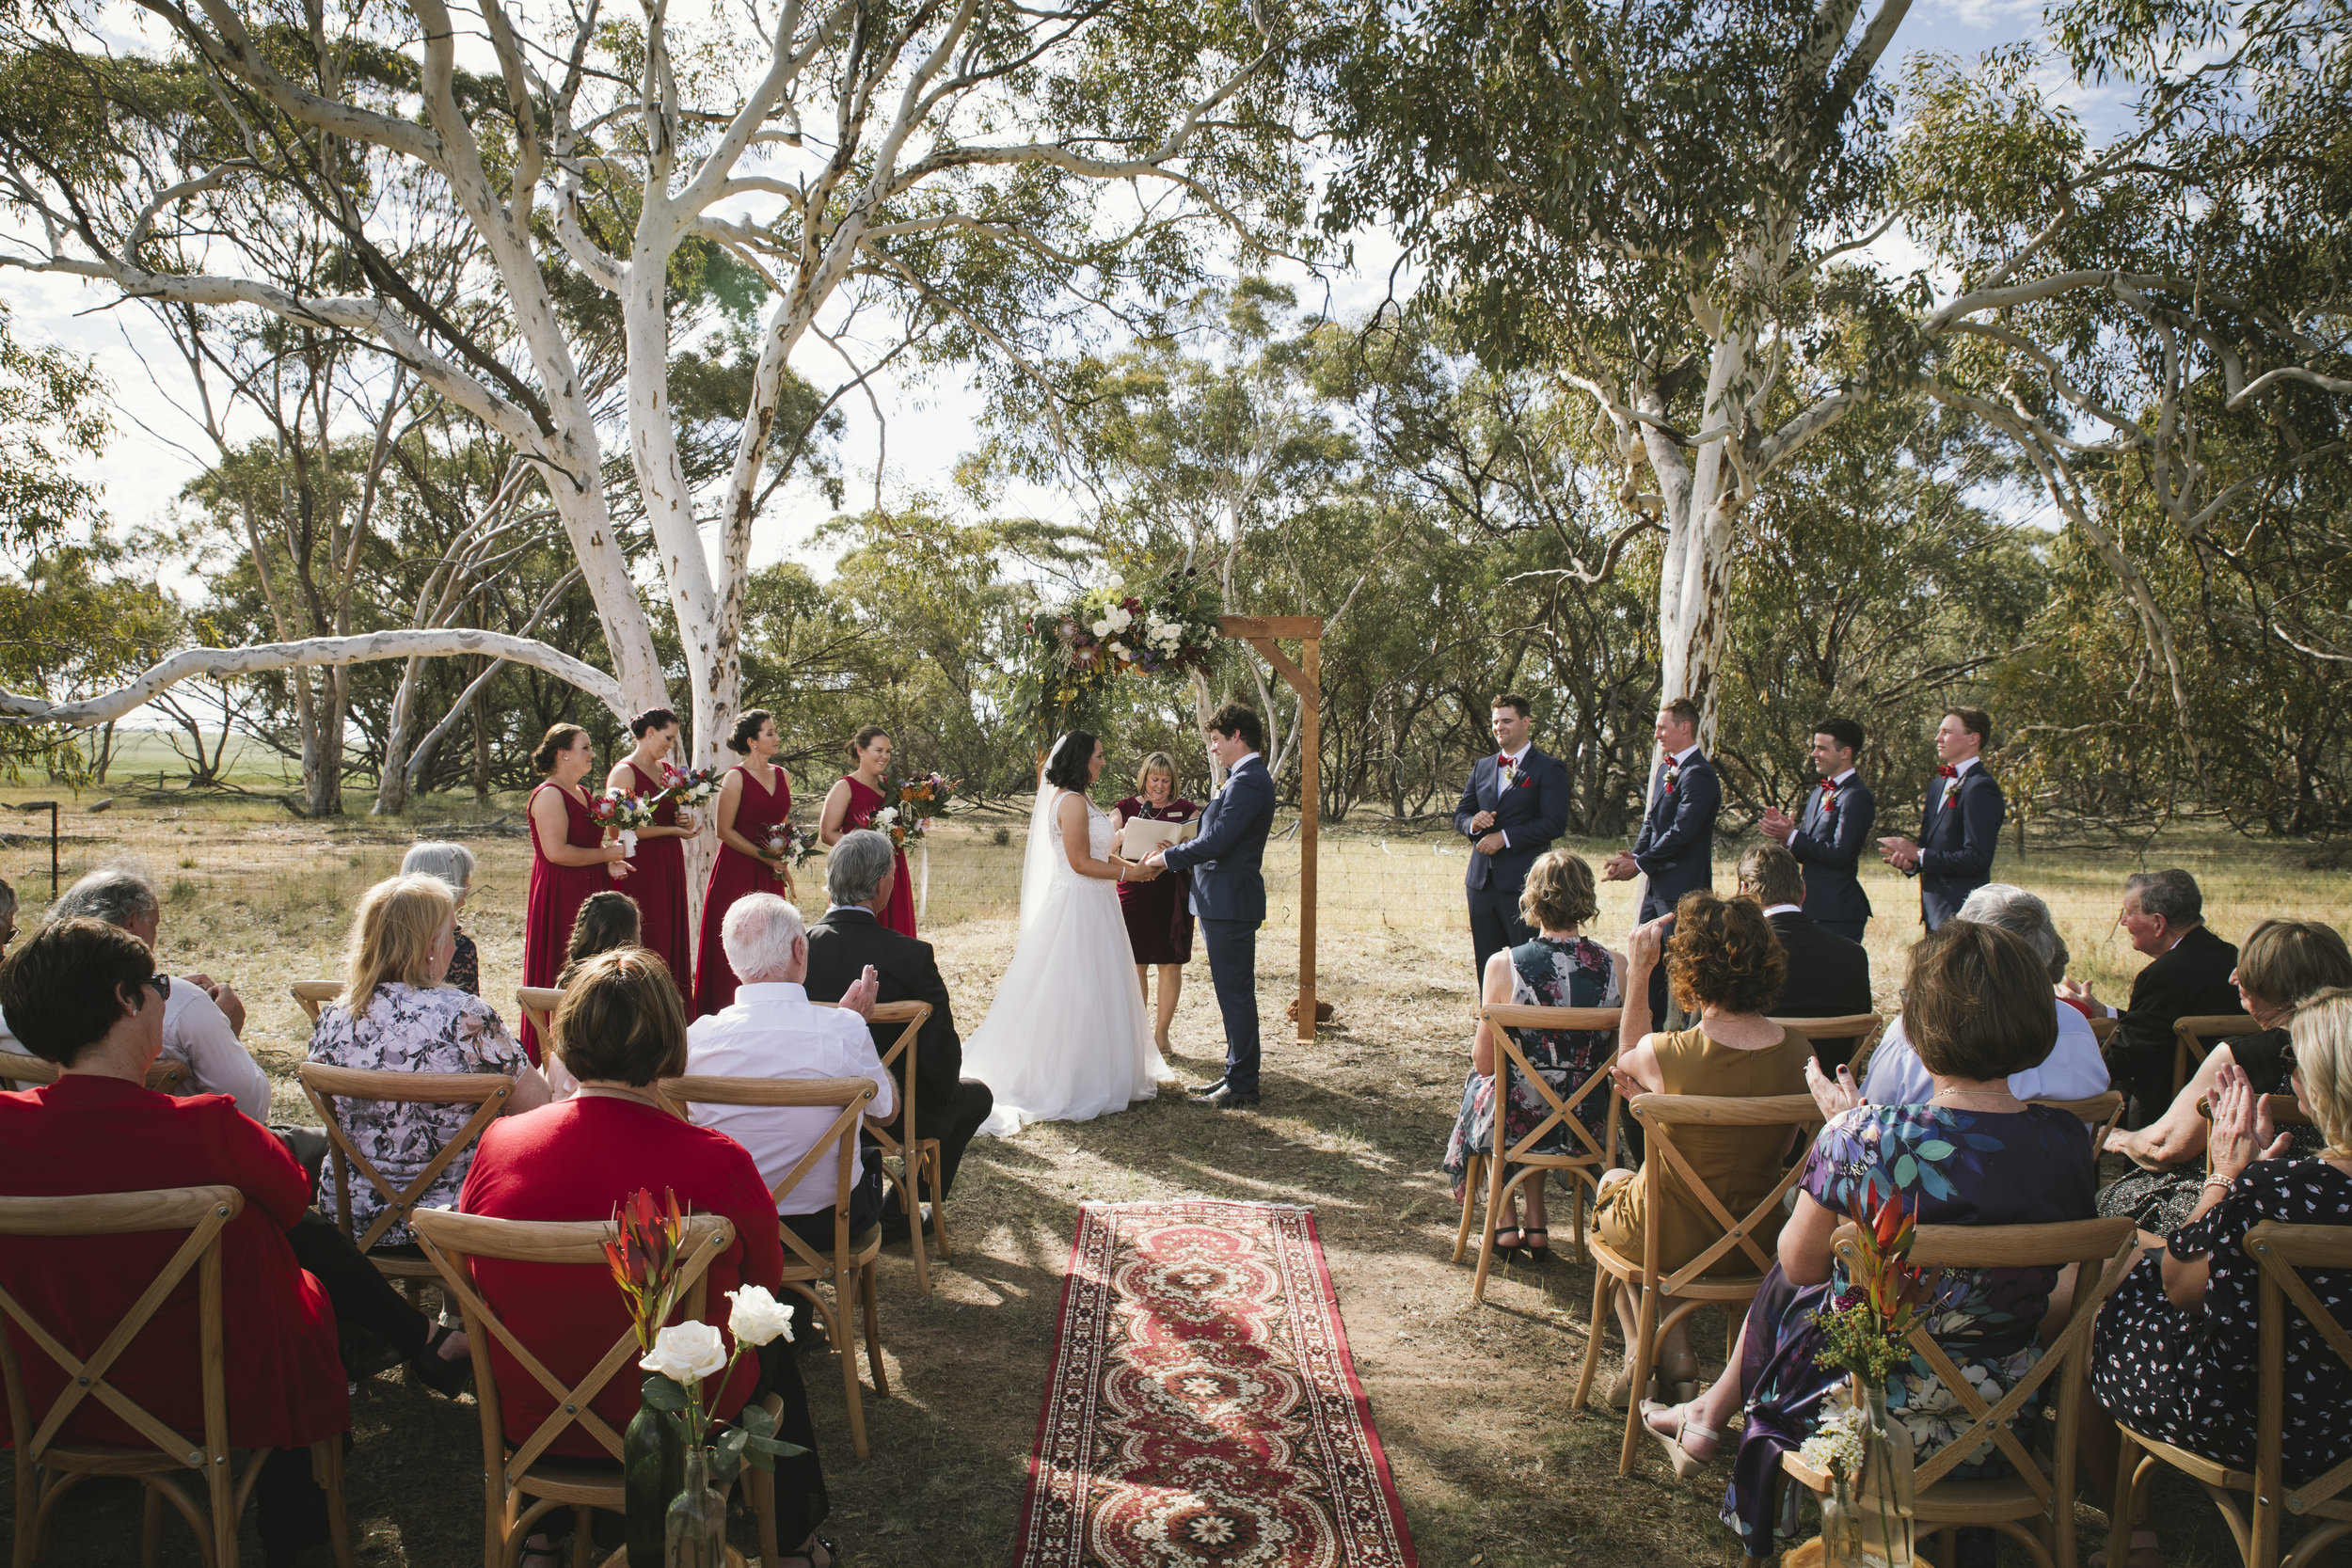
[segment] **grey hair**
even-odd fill
[[[795,944],[805,935],[804,920],[798,908],[773,894],[752,894],[735,900],[723,920],[722,942],[726,959],[739,982],[752,983],[782,979],[790,967]]]
[[[128,868],[103,868],[88,874],[72,885],[51,907],[46,917],[52,923],[72,918],[89,918],[127,929],[132,922],[159,915],[160,904],[154,889],[145,878]]]
[[[448,885],[460,900],[469,891],[478,862],[474,852],[462,844],[443,841],[422,841],[412,845],[405,854],[400,869],[402,875],[421,874],[435,876]]]
[[[1998,927],[2025,939],[2042,958],[2053,981],[2063,977],[2072,954],[2057,929],[2048,906],[2042,898],[2014,884],[1990,883],[1974,890],[1963,903],[1956,918]]]
[[[828,892],[834,903],[844,906],[870,904],[896,863],[893,844],[887,834],[869,829],[846,833],[833,847],[827,861]]]
[[[2135,873],[2125,879],[2126,896],[2137,895],[2142,913],[2163,917],[2169,926],[2176,928],[2201,923],[2201,894],[2193,877],[2183,869],[2169,869],[2148,873]]]

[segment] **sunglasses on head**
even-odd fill
[[[167,1000],[172,985],[171,976],[162,974],[156,974],[143,978],[138,984],[152,988],[160,1000]]]

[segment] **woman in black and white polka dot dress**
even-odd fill
[[[2091,1390],[2099,1404],[2132,1430],[2242,1470],[2253,1468],[2257,1437],[2259,1267],[2239,1243],[2259,1222],[2352,1227],[2352,990],[2337,989],[2309,997],[2291,1023],[2296,1091],[2326,1139],[2316,1157],[2292,1158],[2286,1137],[2276,1135],[2243,1069],[2224,1068],[2215,1088],[2210,1177],[2192,1215],[2120,1286],[2103,1311],[2091,1346]],[[2315,1477],[2352,1456],[2352,1374],[2299,1312],[2290,1311],[2285,1344],[2283,1461],[2288,1482]],[[2318,1270],[2305,1275],[2318,1300],[2343,1323],[2352,1324],[2352,1271]],[[2083,1466],[2102,1486],[2111,1485],[2115,1467],[2113,1427],[2087,1421]],[[2129,1568],[2153,1568],[2158,1561],[2153,1531],[2134,1535]]]

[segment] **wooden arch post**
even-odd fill
[[[1253,617],[1221,616],[1221,631],[1225,637],[1248,641],[1301,698],[1302,724],[1295,740],[1300,749],[1302,788],[1300,909],[1299,913],[1299,989],[1295,1006],[1297,1040],[1311,1043],[1316,1032],[1315,941],[1319,812],[1319,686],[1321,618],[1303,616]],[[1295,663],[1278,648],[1276,640],[1295,640],[1301,643],[1300,659]]]

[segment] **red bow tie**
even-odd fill
[[[1958,775],[1957,766],[1947,765],[1943,765],[1938,768],[1938,776],[1945,779],[1955,779]]]
[[[1825,795],[1835,793],[1838,786],[1836,780],[1827,778],[1823,778],[1819,781],[1819,786]]]
[[[1514,767],[1514,758],[1507,754],[1499,754],[1497,758],[1498,766],[1506,769]]]

